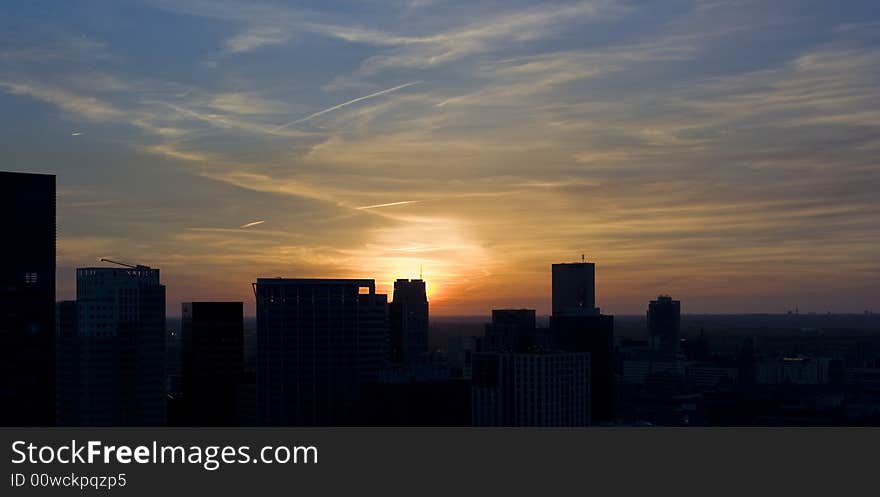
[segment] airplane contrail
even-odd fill
[[[255,226],[265,223],[265,220],[257,220],[259,221],[249,222],[239,227],[242,229],[249,228]]]
[[[86,134],[83,132],[76,131],[71,133],[71,136],[80,136]]]
[[[414,81],[373,93],[365,96],[359,97],[325,109],[296,120],[278,126],[272,129],[271,132],[276,132],[293,125],[307,121],[325,114],[353,104],[358,102],[376,97],[403,89],[407,87],[422,83],[422,81]]]
[[[408,201],[403,201],[395,202],[380,204],[366,206],[356,207],[356,209],[361,210],[366,210],[380,208],[409,204],[422,202],[418,200],[410,200]]]

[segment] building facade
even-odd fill
[[[182,423],[191,426],[232,426],[238,423],[237,402],[239,386],[244,371],[243,356],[243,302],[189,302],[182,304],[182,326],[181,397]]]
[[[544,426],[549,427],[586,426],[590,425],[590,376],[589,355],[585,353],[543,353],[539,354],[491,353],[478,353],[474,355],[472,394],[472,422],[474,426]]]
[[[165,343],[165,286],[161,284],[159,270],[144,266],[114,268],[98,267],[77,269],[77,328],[74,349],[78,358],[73,362],[63,397],[79,399],[76,403],[67,404],[59,414],[59,418],[68,420],[67,424],[87,426],[160,426],[166,423]]]
[[[591,391],[591,420],[595,423],[612,421],[614,413],[614,321],[613,316],[601,314],[599,308],[595,304],[595,264],[587,262],[576,263],[554,264],[552,268],[553,313],[550,322],[551,331],[555,345],[559,350],[576,353],[589,353]]]
[[[254,285],[257,315],[257,423],[261,425],[285,426],[311,426],[344,425],[354,422],[351,416],[364,384],[376,382],[388,356],[388,307],[386,295],[376,293],[374,280],[260,278]]]
[[[485,352],[515,352],[520,353],[548,351],[554,349],[549,330],[536,328],[536,311],[532,309],[493,309],[492,314],[492,322],[485,325],[485,333],[483,342]]]
[[[54,423],[54,372],[55,352],[54,339],[56,216],[56,191],[54,175],[0,172],[0,220],[3,236],[0,245],[0,406],[0,425],[50,425]]]
[[[552,312],[554,316],[564,313],[572,313],[583,314],[600,312],[595,305],[596,301],[595,294],[595,264],[587,262],[579,263],[561,263],[552,265]]]
[[[428,351],[429,305],[426,294],[425,282],[420,279],[397,279],[394,284],[393,300],[390,306],[390,360],[394,363],[406,365],[414,365],[425,361]]]
[[[650,301],[647,313],[647,323],[651,348],[658,353],[674,356],[679,352],[680,320],[680,301],[674,300],[668,295],[661,295],[655,300]]]

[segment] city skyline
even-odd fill
[[[252,283],[259,278],[372,278],[378,293],[391,295],[395,279],[425,277],[432,315],[487,315],[492,308],[530,308],[550,314],[550,263],[586,259],[598,263],[596,300],[608,314],[641,315],[655,296],[668,293],[683,302],[682,313],[814,312],[876,312],[880,256],[878,140],[880,92],[880,21],[871,2],[706,1],[466,2],[409,1],[377,2],[179,2],[140,0],[72,6],[59,2],[7,2],[0,11],[0,97],[4,170],[56,174],[58,207],[57,301],[75,296],[75,268],[94,266],[101,257],[162,269],[169,314],[178,314],[182,302],[209,299],[243,301],[246,315],[254,315]]]

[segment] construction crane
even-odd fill
[[[115,261],[105,258],[100,258],[99,262],[105,262],[125,267],[132,269],[144,269],[148,268],[147,266],[139,265],[132,265],[120,262]]]

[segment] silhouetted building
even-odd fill
[[[561,263],[552,265],[552,315],[559,315],[565,313],[574,313],[582,315],[589,313],[598,314],[599,310],[595,306],[595,263],[582,262],[580,263]]]
[[[425,361],[428,351],[429,307],[426,295],[425,281],[418,279],[397,279],[394,284],[393,301],[390,305],[390,320],[391,326],[390,346],[391,362],[399,364],[413,364]]]
[[[471,384],[469,380],[451,377],[449,369],[424,364],[415,368],[406,367],[385,369],[380,375],[378,382],[364,384],[356,412],[358,425],[367,426],[471,426]]]
[[[591,421],[595,423],[612,421],[614,412],[614,364],[613,359],[614,337],[614,317],[607,315],[583,316],[569,315],[555,316],[551,316],[551,327],[558,349],[568,352],[589,352],[590,361]]]
[[[456,378],[470,379],[472,375],[472,363],[473,353],[477,351],[480,347],[481,341],[479,337],[474,337],[452,336],[447,340],[446,355],[446,361],[451,377]]]
[[[795,355],[780,357],[772,360],[768,360],[758,364],[757,373],[757,381],[762,384],[777,385],[783,384],[806,385],[813,385],[828,384],[831,360],[824,358],[817,358]]]
[[[54,423],[54,371],[55,353],[54,338],[56,217],[56,192],[54,175],[0,172],[0,219],[4,236],[0,244],[0,406],[0,424],[5,426],[18,425],[50,425]]]
[[[529,309],[497,309],[492,311],[492,322],[485,326],[484,350],[490,352],[516,352],[520,353],[548,351],[553,348],[549,330],[536,328],[535,310]]]
[[[55,386],[56,396],[56,424],[60,426],[80,425],[78,415],[72,418],[66,417],[79,413],[80,391],[83,372],[80,365],[82,351],[78,334],[78,313],[76,301],[61,301],[56,304],[55,318],[56,322],[55,339],[56,347]]]
[[[655,351],[660,353],[674,356],[678,353],[680,329],[680,301],[674,300],[668,295],[660,295],[657,299],[650,301],[647,313],[647,322],[651,347]]]
[[[61,406],[58,420],[65,420],[65,424],[92,426],[153,426],[166,424],[165,343],[165,287],[160,282],[159,270],[143,266],[120,268],[77,268],[77,339],[73,348],[77,353],[70,382],[64,386],[63,397],[79,401]]]
[[[237,401],[237,417],[236,426],[257,426],[257,396],[256,392],[257,388],[257,374],[255,368],[251,368],[246,366],[238,384]]]
[[[192,426],[232,426],[237,424],[238,416],[236,404],[240,381],[243,373],[243,302],[192,302],[182,304],[182,337],[183,343],[182,366],[182,385],[183,423]]]
[[[301,426],[328,425],[343,425],[353,423],[352,412],[364,383],[375,383],[388,355],[388,307],[386,295],[376,294],[374,280],[260,278],[254,285],[257,313],[257,424]]]
[[[704,336],[704,331],[701,329],[699,336],[685,339],[679,339],[679,345],[683,354],[687,360],[700,361],[708,361],[710,356],[708,339]]]
[[[542,353],[538,354],[494,353],[474,353],[472,396],[472,421],[474,426],[588,426],[590,422],[590,376],[589,353]]]
[[[614,323],[613,316],[600,314],[600,309],[595,306],[595,264],[586,262],[576,263],[552,264],[553,313],[550,323],[555,346],[562,351],[571,352],[588,352],[590,357],[590,398],[591,419],[593,423],[610,421],[613,417],[614,409]]]

